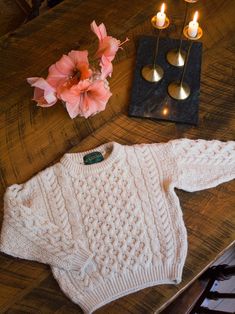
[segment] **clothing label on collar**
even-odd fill
[[[87,165],[97,163],[103,161],[104,159],[103,155],[100,152],[96,151],[94,152],[92,152],[88,154],[83,157],[84,164]]]

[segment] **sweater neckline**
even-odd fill
[[[104,170],[112,165],[115,160],[117,159],[120,154],[122,147],[122,145],[118,143],[114,142],[109,142],[104,144],[103,144],[90,150],[81,152],[73,153],[67,153],[61,158],[60,162],[69,172],[73,177],[82,173],[95,173]],[[88,154],[95,151],[100,152],[103,154],[103,155],[105,159],[103,161],[97,163],[86,165],[84,164],[83,157],[87,154]],[[109,153],[109,155],[105,158],[105,154],[106,154]]]

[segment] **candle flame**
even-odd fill
[[[193,20],[195,22],[197,22],[198,18],[198,11],[196,11],[194,15]]]
[[[163,3],[161,7],[161,13],[163,14],[165,10],[165,3]]]

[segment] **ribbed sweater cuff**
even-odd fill
[[[79,248],[79,252],[68,257],[69,259],[70,267],[71,265],[70,269],[75,270],[85,269],[90,262],[91,262],[93,255],[92,253],[84,248]]]

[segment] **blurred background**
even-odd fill
[[[40,14],[48,10],[64,0],[0,0],[0,36],[12,31],[16,30],[19,26],[34,18]]]

